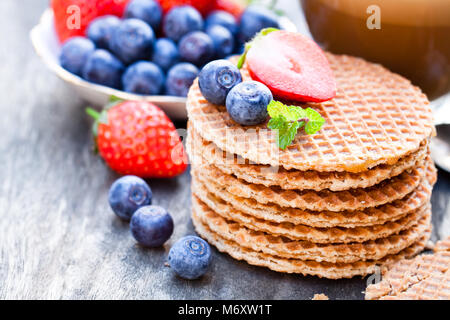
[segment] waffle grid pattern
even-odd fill
[[[422,145],[418,150],[402,158],[396,163],[392,165],[383,164],[361,173],[339,172],[319,172],[311,170],[306,171],[288,170],[281,167],[276,170],[270,170],[270,166],[263,166],[255,164],[250,164],[248,160],[233,156],[231,157],[217,147],[214,143],[203,140],[191,125],[188,125],[188,139],[186,145],[189,151],[191,163],[197,166],[208,164],[214,165],[223,172],[230,175],[232,174],[250,183],[263,185],[267,187],[274,186],[278,186],[284,189],[311,190],[319,191],[325,189],[332,191],[340,191],[347,190],[351,188],[367,188],[400,174],[404,171],[417,166],[424,160],[428,153],[428,141]]]
[[[235,221],[248,228],[257,231],[261,231],[288,238],[295,240],[305,240],[318,243],[342,243],[361,242],[376,239],[394,234],[406,229],[417,222],[422,216],[428,205],[427,203],[396,220],[389,220],[380,224],[373,224],[365,226],[351,227],[329,227],[325,228],[321,227],[313,227],[301,224],[294,224],[286,222],[278,223],[258,218],[252,215],[249,215],[235,208],[234,205],[226,202],[205,192],[199,191],[198,187],[202,187],[201,183],[194,182],[193,187],[193,192],[201,201],[218,214],[227,219]]]
[[[261,231],[275,235],[282,236],[294,240],[301,240],[319,243],[350,243],[354,242],[358,243],[385,237],[398,233],[410,227],[418,222],[424,214],[428,207],[421,208],[403,217],[396,221],[390,221],[383,224],[375,225],[364,227],[344,228],[340,227],[326,228],[316,228],[303,225],[295,225],[288,223],[277,223],[255,218],[255,217],[245,214],[226,203],[217,202],[211,201],[211,198],[201,198],[209,207],[218,214],[226,219],[232,220],[250,229],[257,231]]]
[[[344,211],[339,212],[325,211],[318,212],[291,208],[281,207],[276,204],[261,204],[252,199],[237,197],[231,194],[226,191],[214,188],[214,185],[201,182],[201,178],[196,178],[192,180],[192,189],[203,199],[211,198],[215,201],[220,202],[227,203],[248,215],[255,217],[255,218],[277,223],[290,223],[296,225],[306,225],[319,228],[342,227],[349,228],[382,224],[391,221],[395,221],[414,211],[423,206],[430,201],[432,186],[436,180],[422,183],[418,188],[404,198],[378,207],[365,208],[364,210]]]
[[[298,134],[292,145],[285,150],[274,148],[275,140],[265,124],[253,127],[260,135],[249,134],[240,126],[232,121],[224,107],[212,105],[203,98],[195,80],[188,96],[187,107],[189,119],[204,139],[213,142],[222,150],[239,155],[256,163],[301,170],[361,172],[380,164],[393,164],[400,158],[418,149],[422,141],[435,134],[432,116],[428,101],[418,88],[412,86],[409,81],[388,71],[379,65],[371,64],[357,58],[327,54],[335,75],[338,89],[336,98],[327,102],[309,104],[326,118],[326,123],[320,132],[314,135]],[[243,79],[249,79],[248,72],[243,70]]]
[[[370,261],[359,261],[352,263],[339,263],[319,262],[312,260],[288,259],[270,255],[245,248],[235,242],[227,240],[221,237],[216,233],[212,232],[208,227],[196,218],[196,213],[193,211],[193,223],[197,233],[213,245],[221,252],[227,253],[232,257],[238,260],[243,260],[252,265],[266,267],[274,271],[288,273],[295,273],[305,275],[312,275],[332,279],[351,278],[355,276],[359,276],[374,273],[379,265],[396,263],[396,261],[414,256],[423,250],[430,235],[428,234],[423,235],[418,242],[394,255],[389,255],[380,260]]]
[[[371,207],[379,206],[402,198],[417,188],[426,172],[435,173],[434,165],[431,159],[427,159],[426,163],[419,168],[404,172],[398,176],[382,182],[378,185],[369,188],[361,189],[353,189],[336,192],[325,190],[318,192],[307,190],[285,190],[278,187],[266,187],[262,185],[252,184],[246,182],[231,175],[227,175],[211,165],[207,165],[199,167],[193,167],[192,171],[194,174],[201,175],[203,179],[212,184],[217,185],[234,195],[246,198],[252,198],[259,202],[264,204],[271,203],[276,203],[282,206],[310,210],[319,211],[326,210],[331,211],[356,210]]]
[[[200,220],[214,232],[229,240],[239,243],[248,249],[286,258],[291,258],[305,260],[314,260],[320,262],[324,261],[334,263],[344,262],[349,263],[361,260],[378,260],[389,254],[395,254],[416,242],[429,228],[431,216],[430,208],[427,208],[425,214],[418,222],[408,229],[384,238],[367,241],[360,243],[341,244],[343,243],[332,244],[328,243],[324,244],[320,244],[313,242],[292,240],[285,237],[268,234],[264,232],[251,230],[232,220],[228,220],[216,213],[198,199],[194,197],[193,202],[193,210],[197,214],[196,218]]]

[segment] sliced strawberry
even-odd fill
[[[276,31],[270,33],[254,42],[247,55],[246,60],[251,77],[255,80],[263,83],[270,88],[275,97],[282,99],[305,102],[318,102],[330,100],[336,96],[336,85],[333,73],[330,67],[327,59],[323,52],[315,42],[308,38],[298,33],[283,31]]]

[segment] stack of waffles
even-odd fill
[[[211,104],[202,96],[196,80],[189,92],[187,106],[189,119],[187,147],[192,166],[192,219],[197,232],[219,250],[253,265],[264,266],[276,271],[338,279],[373,273],[379,265],[388,265],[402,259],[411,257],[422,251],[431,234],[431,212],[430,197],[436,178],[436,171],[428,151],[429,140],[435,133],[431,111],[426,97],[407,80],[379,66],[354,57],[327,54],[337,85],[337,96],[330,101],[297,105],[316,109],[327,121],[318,134],[308,135],[299,131],[292,145],[283,151],[277,147],[277,132],[267,129],[267,124],[245,127],[233,121],[224,107]],[[244,66],[242,73],[244,81],[250,79],[248,72]]]

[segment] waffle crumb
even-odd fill
[[[426,245],[425,248],[427,250],[434,250],[435,246],[435,244],[430,240],[429,240]]]
[[[379,283],[367,286],[365,299],[372,300],[378,299],[385,300],[450,300],[450,252],[448,251],[450,242],[450,238],[436,242],[433,254],[423,254],[418,256],[413,259],[405,259],[391,265],[383,275],[383,280]]]
[[[314,300],[329,300],[328,296],[324,294],[320,293],[322,294],[315,294],[313,298],[311,299]]]

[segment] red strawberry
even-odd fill
[[[214,6],[213,10],[223,10],[228,12],[235,16],[238,20],[239,19],[245,9],[245,5],[244,5],[243,1],[233,0],[216,0],[215,6]]]
[[[165,14],[167,12],[174,7],[184,5],[188,5],[192,6],[198,10],[202,15],[205,15],[211,11],[214,6],[216,0],[158,0]]]
[[[277,98],[282,99],[306,102],[318,102],[330,100],[336,96],[336,85],[333,73],[330,67],[327,59],[323,52],[315,42],[305,36],[298,33],[283,31],[275,31],[255,40],[248,52],[246,59],[249,71],[252,78],[267,85],[272,92]]]
[[[131,0],[97,0],[93,1],[91,0],[91,2],[96,2],[96,6],[98,11],[99,11],[99,16],[108,15],[114,15],[120,17],[122,17],[125,11],[125,9],[127,5]]]
[[[115,171],[125,175],[134,175],[144,178],[168,178],[176,176],[184,172],[187,167],[187,157],[180,139],[173,124],[163,111],[155,105],[147,102],[123,101],[115,101],[100,113],[89,108],[86,112],[97,120],[94,129],[98,151],[107,164]]]
[[[130,0],[52,0],[51,4],[54,14],[55,28],[60,41],[63,42],[72,37],[85,35],[85,31],[91,21],[97,17],[110,14],[113,15],[122,16],[126,6]],[[77,26],[77,21],[80,24]]]

